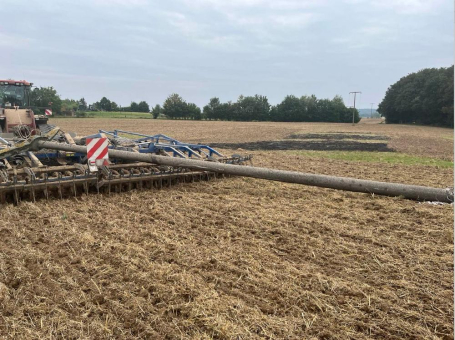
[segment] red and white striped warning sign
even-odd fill
[[[52,110],[50,109],[45,109],[45,115],[49,115],[47,116],[52,115]]]
[[[109,143],[108,139],[104,137],[104,138],[86,138],[87,151],[87,155],[88,163],[92,171],[96,171],[97,166],[105,165],[109,165],[108,158],[108,145]]]

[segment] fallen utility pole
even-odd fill
[[[453,190],[427,187],[421,186],[365,180],[346,177],[340,177],[314,174],[255,167],[232,165],[215,162],[203,161],[162,156],[152,154],[138,153],[109,149],[109,158],[150,163],[175,167],[180,167],[203,171],[209,171],[236,176],[250,177],[269,180],[335,189],[349,191],[396,197],[399,196],[409,199],[424,201],[435,201],[451,203],[454,199],[454,195]],[[41,140],[37,140],[32,143],[32,149],[37,150],[45,148],[63,151],[85,153],[87,152],[87,147]]]

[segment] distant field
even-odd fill
[[[68,339],[444,339],[453,339],[453,205],[435,205],[394,198],[237,177],[197,183],[185,183],[160,190],[124,192],[119,194],[84,196],[72,199],[43,201],[3,207],[0,224],[0,338],[13,339],[63,338]],[[453,130],[422,126],[374,124],[374,120],[359,124],[210,122],[103,118],[71,119],[51,119],[50,123],[81,135],[90,134],[100,129],[121,129],[150,134],[162,133],[183,141],[210,143],[226,154],[252,154],[256,166],[445,188],[453,185]]]
[[[162,133],[181,140],[189,142],[219,143],[235,145],[256,142],[269,142],[286,140],[288,144],[300,145],[299,151],[308,144],[312,144],[316,147],[322,144],[303,140],[287,140],[294,135],[316,134],[323,135],[336,133],[341,134],[368,134],[374,136],[384,136],[389,139],[377,141],[384,144],[390,149],[412,156],[420,156],[444,160],[453,161],[453,129],[408,125],[395,125],[381,124],[382,119],[366,119],[355,125],[348,124],[314,123],[288,123],[199,121],[165,120],[106,119],[96,118],[87,119],[75,118],[56,119],[52,118],[50,122],[59,126],[68,131],[75,131],[81,135],[94,133],[100,128],[108,130],[120,129],[149,134],[155,134]],[[342,146],[347,145],[346,140],[351,136],[347,135],[342,141],[328,139],[334,145],[331,151],[339,151],[337,144]],[[363,139],[358,141],[366,143],[371,141]],[[363,151],[355,148],[350,148],[354,151]]]

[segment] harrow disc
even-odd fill
[[[89,172],[87,167],[80,164],[36,168],[26,167],[21,169],[5,170],[0,170],[0,203],[18,203],[25,200],[34,201],[41,199],[73,197],[91,193],[119,193],[132,190],[159,189],[181,183],[207,180],[225,176],[214,172],[202,171],[195,171],[186,169],[157,166],[149,163],[133,163],[131,164],[120,164],[101,167],[98,173]]]

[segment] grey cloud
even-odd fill
[[[162,103],[169,93],[177,92],[190,101],[202,106],[214,95],[224,100],[235,100],[239,94],[250,95],[257,93],[267,95],[272,103],[277,103],[287,94],[315,94],[319,97],[332,97],[338,93],[348,101],[348,91],[361,89],[363,106],[380,102],[388,86],[406,74],[427,67],[450,66],[453,56],[453,5],[452,1],[390,0],[373,1],[361,0],[329,1],[300,0],[178,0],[174,1],[118,0],[43,1],[5,0],[0,3],[0,11],[15,15],[4,16],[0,25],[0,61],[2,77],[27,79],[40,86],[54,86],[63,97],[78,98],[84,96],[91,102],[106,96],[125,106],[132,100],[146,100],[151,104]]]

